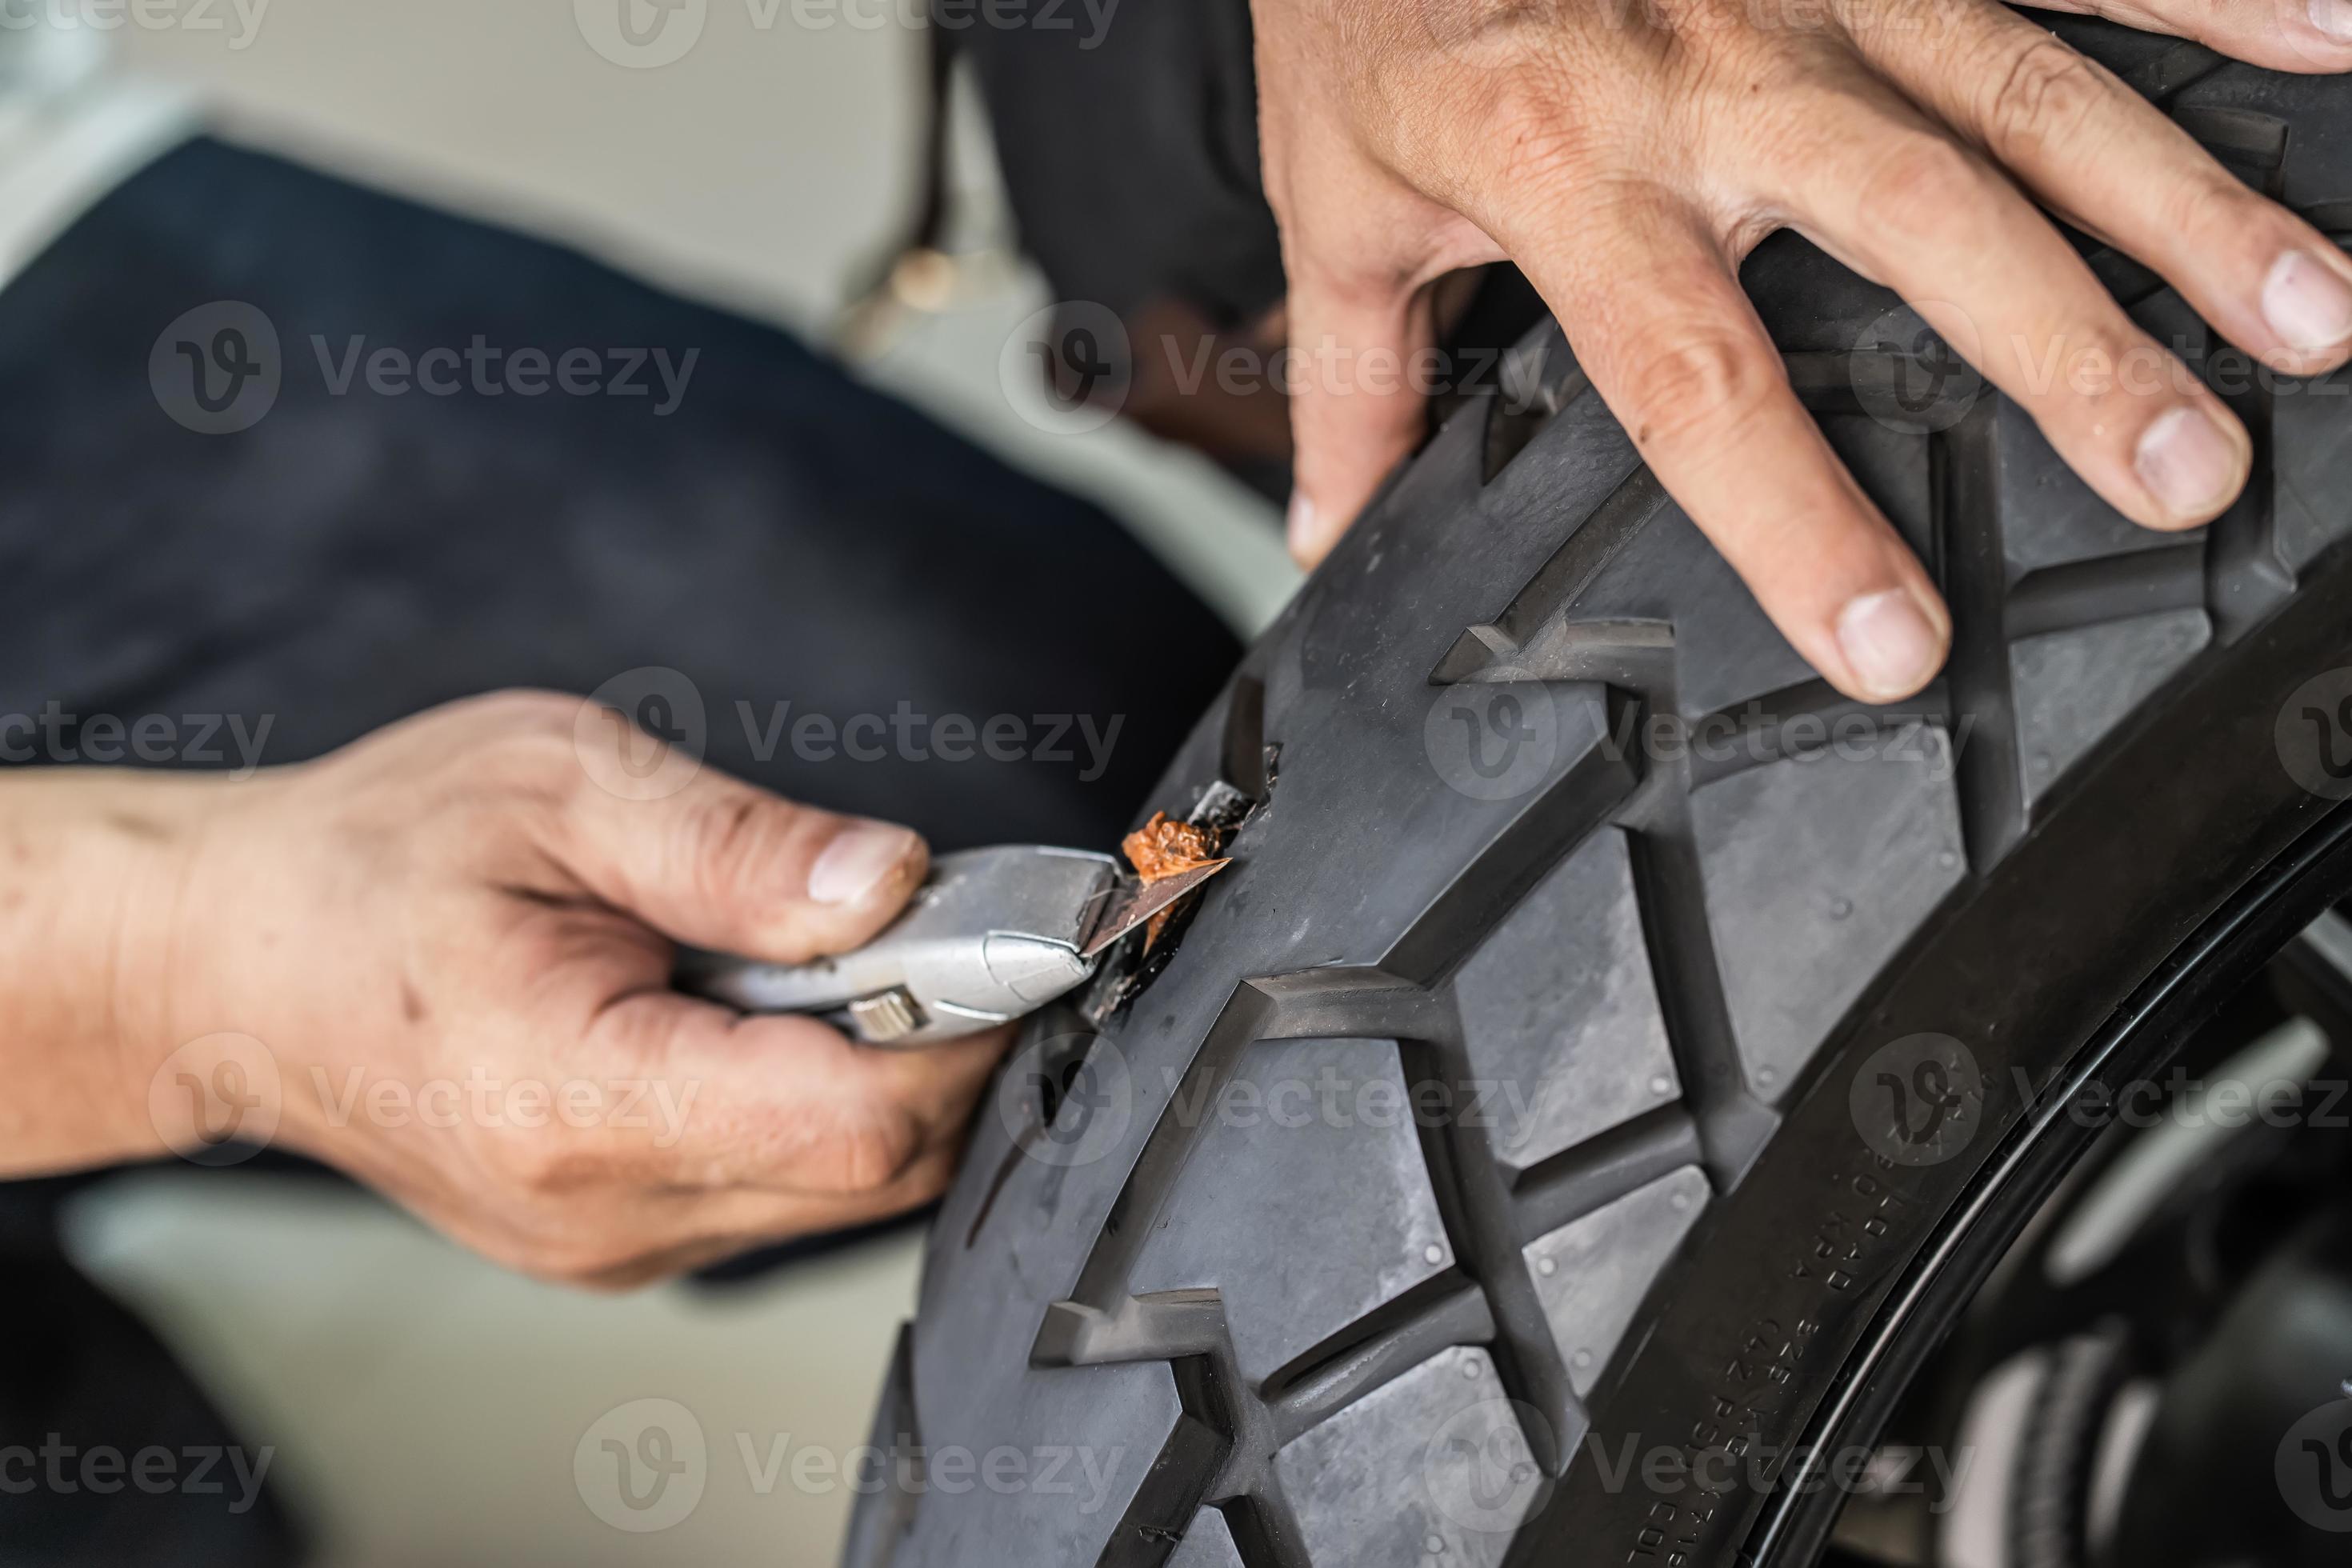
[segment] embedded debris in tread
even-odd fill
[[[1213,831],[1170,816],[1160,811],[1141,828],[1126,836],[1121,847],[1142,882],[1147,885],[1195,868],[1215,858],[1215,845]]]
[[[1195,869],[1214,860],[1219,835],[1215,829],[1169,817],[1165,812],[1157,812],[1144,826],[1126,836],[1121,847],[1141,882],[1147,885]],[[1146,925],[1144,947],[1147,952],[1156,943],[1172,914],[1174,905],[1153,915]]]

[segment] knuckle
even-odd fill
[[[574,742],[574,723],[580,701],[550,693],[514,691],[471,700],[465,730],[453,736],[447,759],[472,786],[489,784],[496,793],[518,795],[553,805],[570,798],[588,781]]]
[[[928,1203],[942,1195],[951,1184],[963,1142],[961,1138],[942,1157],[924,1160],[908,1172],[904,1179],[907,1184],[906,1200],[909,1207]]]
[[[2101,321],[2081,330],[2082,351],[2068,356],[2068,388],[2095,407],[2134,406],[2151,399],[2168,403],[2189,393],[2191,374],[2169,351],[2122,321]],[[2109,432],[2110,443],[2122,447],[2128,437],[2120,424]]]
[[[779,884],[772,870],[806,815],[787,803],[740,786],[713,791],[683,815],[675,849],[698,896],[724,915],[748,917],[774,910]]]
[[[1767,355],[1743,335],[1728,331],[1690,331],[1637,350],[1630,358],[1626,383],[1635,424],[1634,437],[1641,446],[1678,444],[1745,423],[1786,381],[1777,356]]]
[[[1981,243],[1980,226],[1987,175],[1982,166],[1958,143],[1936,133],[1916,132],[1898,137],[1868,163],[1857,186],[1858,208],[1864,220],[1919,239],[1956,245]]]
[[[544,774],[551,767],[572,761],[572,738],[580,700],[541,690],[509,689],[460,700],[446,708],[452,747],[478,749],[507,771],[519,771],[530,777]]]
[[[2223,171],[2205,171],[2176,184],[2160,204],[2165,227],[2171,233],[2217,238],[2260,237],[2266,240],[2281,226],[2273,216],[2279,211]],[[2268,257],[2292,241],[2284,235],[2276,242],[2259,247],[2259,253]]]
[[[509,729],[541,729],[554,732],[568,731],[580,700],[547,689],[511,688],[461,700],[452,706],[467,710],[484,720]]]
[[[594,1152],[572,1146],[570,1140],[543,1134],[500,1139],[491,1157],[505,1187],[530,1203],[539,1204],[572,1199],[604,1184],[609,1175],[610,1161]]]
[[[1507,189],[1535,190],[1574,180],[1578,172],[1595,158],[1598,127],[1568,100],[1559,68],[1548,60],[1537,60],[1483,73],[1475,80],[1478,100],[1474,112],[1463,117],[1463,124],[1476,126],[1480,155],[1490,161],[1495,178]]]
[[[1980,115],[1997,146],[2018,149],[2056,147],[2081,135],[2109,98],[2107,83],[2086,58],[2057,37],[2044,34],[2014,48],[1990,82]]]
[[[827,1171],[839,1191],[845,1194],[872,1194],[890,1186],[908,1172],[922,1150],[921,1131],[911,1116],[901,1114],[863,1115],[835,1129],[824,1155]]]

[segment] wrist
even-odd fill
[[[157,1152],[162,1145],[147,1114],[148,1081],[178,1042],[173,1036],[182,999],[173,996],[173,975],[190,970],[184,935],[205,913],[191,907],[190,877],[220,784],[201,777],[82,769],[42,769],[0,777],[0,1063],[16,1089],[0,1100],[0,1176],[73,1168]]]

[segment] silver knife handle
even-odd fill
[[[689,952],[681,956],[678,979],[684,988],[751,1012],[798,1012],[825,1015],[870,1045],[917,1046],[970,1034],[1024,1015],[1088,979],[1098,962],[1078,952],[1094,910],[1117,884],[1118,864],[1108,856],[1040,846],[1009,846],[943,855],[901,916],[867,945],[852,952],[800,965],[777,965],[719,954]]]

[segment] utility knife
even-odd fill
[[[872,942],[851,952],[799,965],[782,965],[692,950],[681,955],[677,976],[681,988],[752,1013],[793,1012],[823,1016],[864,1043],[894,1047],[918,1047],[975,1033],[1017,1018],[1065,994],[1092,976],[1108,951],[1230,864],[1221,858],[1146,883],[1108,854],[1024,844],[977,849],[941,856],[902,914]]]

